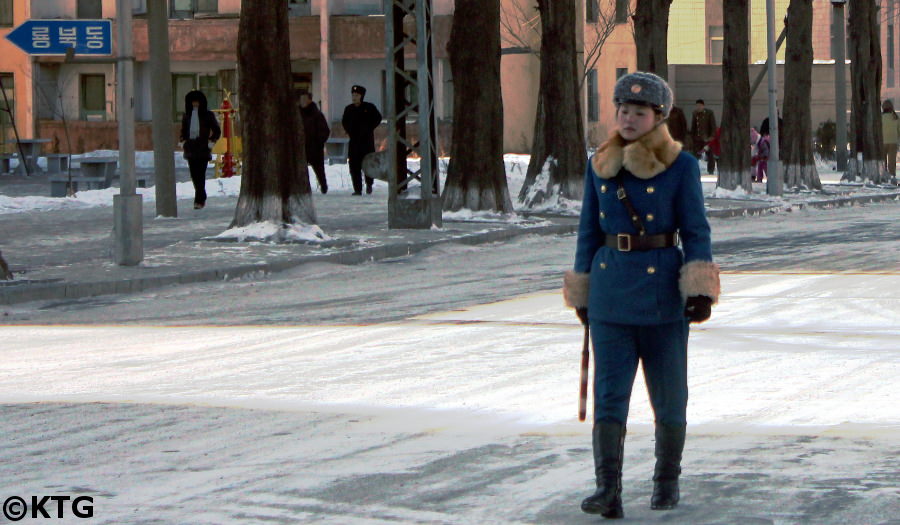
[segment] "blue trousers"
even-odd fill
[[[596,423],[602,422],[626,424],[632,389],[639,361],[642,363],[646,383],[656,422],[671,425],[685,425],[688,394],[687,377],[687,346],[689,331],[689,323],[685,320],[659,325],[626,325],[591,321],[590,325],[595,358],[594,379],[594,419]]]

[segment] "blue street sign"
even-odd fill
[[[73,47],[76,55],[112,55],[111,20],[28,20],[6,35],[7,39],[31,55],[64,55],[68,49]]]

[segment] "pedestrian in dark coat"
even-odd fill
[[[656,462],[651,509],[672,509],[679,501],[678,480],[686,427],[687,381],[687,348],[689,323],[706,321],[719,294],[718,267],[712,262],[711,234],[705,211],[698,162],[672,139],[664,122],[672,103],[671,91],[663,79],[650,73],[637,72],[620,77],[614,89],[617,127],[587,165],[574,268],[564,276],[565,304],[576,309],[579,319],[590,327],[595,357],[593,446],[597,491],[581,503],[582,511],[610,518],[623,517],[621,497],[623,451],[630,397],[638,363],[642,364],[656,423]]]
[[[704,149],[713,138],[717,127],[714,113],[712,110],[705,108],[704,100],[698,98],[692,117],[690,132],[692,144],[692,151],[695,157],[699,159],[703,153]],[[707,171],[711,174],[715,172],[715,156],[707,154]]]
[[[308,165],[312,167],[316,177],[322,194],[326,194],[328,190],[324,162],[324,151],[325,145],[330,135],[330,129],[326,119],[316,104],[312,101],[311,96],[308,92],[301,92],[300,97],[300,108],[304,129],[306,159]]]
[[[367,154],[375,151],[374,136],[374,131],[382,120],[382,116],[374,104],[364,101],[366,90],[363,86],[354,85],[351,90],[353,102],[345,108],[342,120],[342,124],[349,137],[349,156],[348,161],[354,195],[361,195],[363,174],[362,169],[362,160]],[[365,176],[366,194],[372,193],[372,185],[375,179]]]
[[[687,146],[686,141],[688,137],[688,128],[686,118],[683,111],[677,106],[673,105],[667,121],[667,126],[672,137],[676,141],[681,142],[683,146]]]
[[[215,116],[207,107],[207,100],[203,92],[194,90],[185,95],[185,110],[181,125],[180,139],[183,144],[184,158],[188,161],[191,177],[195,190],[194,209],[203,209],[207,198],[205,188],[206,170],[209,162],[212,158],[211,147],[220,137],[221,131]]]

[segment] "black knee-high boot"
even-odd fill
[[[686,427],[682,425],[669,425],[658,423],[655,430],[656,441],[655,446],[656,463],[653,480],[654,488],[651,500],[651,508],[655,510],[668,510],[676,507],[680,498],[678,478],[681,472],[681,461],[685,440]]]
[[[597,488],[594,494],[582,501],[581,508],[583,512],[591,514],[600,514],[606,518],[624,518],[621,496],[624,443],[626,430],[624,425],[616,423],[598,422],[593,426],[593,450]]]

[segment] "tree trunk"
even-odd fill
[[[443,198],[443,208],[451,212],[464,208],[474,210],[493,210],[503,213],[510,213],[514,211],[508,189],[503,158],[503,113],[500,74],[500,0],[456,0],[448,50],[454,86],[454,121],[450,160]]]
[[[258,222],[271,222],[277,224],[316,223],[305,157],[303,132],[298,108],[291,91],[290,58],[287,3],[275,0],[242,0],[238,40],[238,54],[240,109],[244,149],[243,174],[240,193],[231,228]]]
[[[525,182],[518,198],[528,207],[545,204],[559,198],[581,201],[583,189],[583,174],[586,161],[586,153],[580,104],[579,80],[580,74],[576,44],[576,0],[538,0],[542,28],[541,47],[541,71],[534,141]]]
[[[637,0],[634,17],[634,36],[637,58],[637,70],[654,73],[663,78],[667,78],[667,38],[669,13],[672,0]]]
[[[717,186],[728,189],[735,189],[740,186],[748,192],[752,191],[750,172],[750,89],[748,64],[749,60],[749,36],[748,25],[749,7],[748,0],[724,0],[724,44],[722,69],[724,97],[720,138],[721,155],[718,170]]]
[[[882,73],[881,66],[880,37],[878,26],[878,7],[875,0],[854,0],[849,2],[847,23],[850,43],[848,52],[851,63],[851,98],[853,141],[856,151],[862,154],[861,165],[856,156],[850,159],[847,175],[851,178],[859,177],[864,180],[880,183],[887,180],[887,172],[883,165],[880,107]]]
[[[2,253],[0,253],[0,279],[7,280],[12,280],[13,276],[5,260],[2,256]]]
[[[779,151],[783,164],[785,185],[790,188],[821,189],[821,182],[814,162],[813,151],[811,113],[811,79],[813,55],[812,38],[812,23],[813,17],[812,0],[791,0],[788,10],[785,70],[785,80],[784,107],[789,109],[784,111],[784,129],[778,131],[784,147]]]

